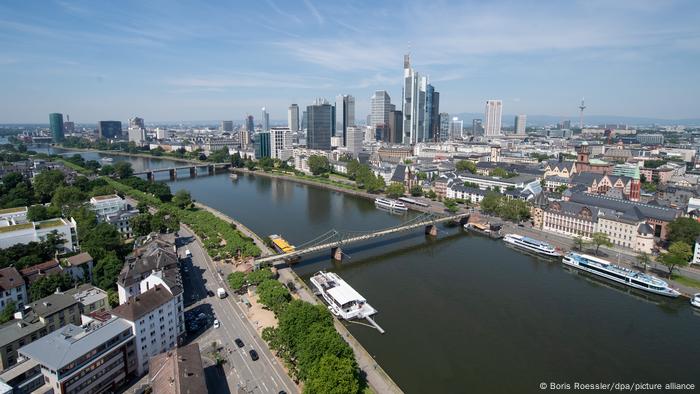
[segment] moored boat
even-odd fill
[[[336,316],[347,320],[356,319],[368,318],[372,315],[377,313],[377,310],[367,303],[366,299],[362,296],[346,282],[336,274],[331,272],[319,271],[310,280],[318,292],[326,302],[330,311]]]
[[[562,253],[548,243],[528,237],[515,234],[507,234],[503,239],[504,242],[522,249],[550,257],[561,257]]]
[[[697,308],[700,308],[700,293],[695,293],[691,299],[690,301],[691,305]]]
[[[407,211],[408,209],[405,204],[399,201],[391,199],[379,197],[375,199],[375,204],[377,207],[400,211]]]

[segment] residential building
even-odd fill
[[[410,55],[406,54],[404,57],[404,77],[402,95],[403,129],[404,134],[403,143],[408,144],[414,144],[426,141],[425,130],[425,124],[426,92],[428,83],[426,77],[420,75],[411,67],[410,60]]]
[[[256,160],[266,157],[271,157],[271,137],[270,132],[261,131],[254,134],[253,136],[254,142],[255,156]]]
[[[497,136],[501,134],[502,105],[502,100],[487,100],[485,110],[485,137],[492,137]]]
[[[146,142],[146,130],[142,128],[138,128],[130,126],[128,129],[128,141],[133,143],[137,146],[143,146]]]
[[[250,132],[246,130],[242,130],[239,132],[240,138],[240,148],[245,151],[248,147],[250,143],[251,137],[251,132]]]
[[[497,187],[503,191],[509,188],[514,189],[536,188],[540,187],[540,182],[538,178],[534,176],[525,174],[518,175],[510,178],[503,178],[473,174],[467,172],[458,174],[458,178],[462,181],[477,184],[481,190],[490,189]]]
[[[223,120],[225,121],[221,121],[221,125],[220,128],[222,132],[233,132],[233,121],[229,120]]]
[[[391,99],[388,93],[383,90],[376,90],[371,98],[370,119],[368,125],[374,128],[378,125],[386,125],[390,122],[389,113],[395,110],[395,106],[391,103]]]
[[[335,126],[333,136],[339,136],[342,140],[342,146],[346,146],[347,140],[346,135],[347,131],[347,127],[354,126],[355,124],[355,98],[350,95],[339,95],[336,97],[335,108]]]
[[[297,133],[299,130],[299,106],[296,104],[291,104],[288,109],[288,127],[292,133]]]
[[[141,376],[149,370],[149,360],[159,354],[174,349],[177,345],[180,337],[184,332],[184,317],[182,306],[168,289],[161,285],[157,285],[144,292],[131,298],[126,302],[112,309],[111,313],[126,320],[131,327],[135,337],[135,345],[137,364],[137,375]]]
[[[62,260],[61,268],[75,281],[81,281],[83,280],[92,281],[92,275],[94,262],[92,256],[87,252],[83,252],[63,259]]]
[[[95,312],[108,312],[111,308],[109,301],[107,292],[89,283],[85,283],[65,291],[64,294],[70,295],[79,303],[80,313],[83,315],[89,315]]]
[[[60,252],[74,251],[78,248],[77,225],[74,219],[57,218],[36,222],[32,222],[18,223],[14,220],[6,221],[8,220],[0,221],[0,250],[18,244],[26,244],[32,242],[40,242],[46,239],[50,233],[54,233],[62,238],[64,242],[61,246]]]
[[[364,132],[363,128],[358,126],[351,126],[347,128],[346,148],[348,152],[355,158],[357,158],[359,153],[361,152],[363,148]]]
[[[149,364],[149,379],[154,394],[207,394],[207,390],[202,362],[198,343],[191,343],[191,344],[162,353],[150,359]]]
[[[104,195],[91,197],[90,201],[91,209],[99,216],[104,216],[110,214],[116,213],[120,211],[125,210],[127,206],[126,200],[117,195],[114,194],[110,195]]]
[[[35,391],[45,384],[43,376],[41,373],[41,366],[34,360],[23,358],[11,367],[5,369],[0,372],[0,394],[28,394],[37,392],[41,394],[41,391]]]
[[[698,237],[695,241],[694,248],[694,252],[693,257],[690,263],[693,264],[700,264],[700,237]]]
[[[123,319],[113,318],[104,322],[94,321],[82,326],[69,324],[19,349],[20,356],[36,361],[40,365],[44,380],[44,388],[58,394],[115,392],[132,378],[136,369],[135,340],[131,325]]]
[[[62,274],[63,270],[59,261],[55,258],[45,262],[26,267],[20,270],[20,274],[28,287],[43,277],[58,274]]]
[[[335,114],[334,107],[324,100],[318,99],[314,104],[307,107],[308,126],[307,137],[307,149],[314,149],[330,151],[331,149],[331,136],[334,135],[334,129],[335,123],[334,118]]]
[[[121,121],[98,121],[98,137],[108,139],[119,139],[122,135],[122,125]]]
[[[284,127],[272,127],[270,130],[270,157],[284,161],[288,160],[292,156],[293,142],[293,137],[291,129]]]
[[[446,189],[446,198],[459,199],[472,203],[479,204],[486,195],[487,193],[486,191],[479,188],[469,187],[462,184],[458,182],[451,182]]]
[[[15,313],[15,319],[0,326],[0,370],[3,370],[17,363],[17,350],[26,345],[68,324],[81,325],[81,317],[78,303],[71,296],[63,294],[53,294],[24,306],[26,307]]]
[[[25,281],[15,267],[10,267],[0,268],[0,309],[4,309],[7,304],[14,302],[16,306],[16,309],[23,309],[24,304],[28,301]]]
[[[262,131],[265,132],[269,131],[270,127],[269,118],[269,113],[267,112],[265,107],[263,107],[261,111],[262,111]]]
[[[50,113],[49,116],[50,129],[52,136],[52,142],[61,142],[65,139],[64,132],[64,128],[63,115],[60,113]]]
[[[116,195],[103,195],[101,196],[95,196],[90,199],[91,210],[95,212],[99,221],[108,223],[113,225],[127,238],[131,238],[133,235],[131,224],[131,219],[139,214],[139,210],[131,208],[127,203],[126,200]]]
[[[526,120],[527,116],[523,114],[520,114],[515,116],[514,125],[515,134],[519,136],[525,136],[526,134]]]

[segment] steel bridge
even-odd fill
[[[179,166],[164,168],[156,168],[138,172],[134,172],[134,175],[146,175],[148,180],[151,181],[155,180],[155,174],[159,172],[168,172],[171,179],[176,179],[177,177],[178,170],[184,170],[189,169],[189,173],[190,177],[197,177],[197,168],[206,168],[209,175],[215,174],[217,169],[225,169],[230,167],[231,163],[207,163],[203,164],[194,164]]]

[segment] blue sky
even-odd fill
[[[307,106],[316,96],[331,99],[340,92],[356,96],[358,119],[366,115],[373,90],[386,89],[396,104],[401,100],[402,56],[410,47],[414,68],[427,75],[440,94],[442,112],[482,112],[485,99],[504,99],[504,112],[574,116],[581,97],[585,95],[589,114],[679,118],[700,117],[700,1],[611,0],[506,2],[392,1],[265,0],[247,1],[54,1],[12,0],[0,4],[0,123],[23,122],[47,122],[48,112],[64,112],[77,122],[94,122],[101,119],[125,119],[135,114],[151,121],[242,119],[248,112],[259,118],[260,107],[267,106],[273,119],[286,119],[286,107],[293,102]]]

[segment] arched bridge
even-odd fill
[[[138,172],[134,172],[134,175],[145,175],[149,181],[155,180],[155,174],[159,172],[168,172],[171,179],[176,179],[177,177],[178,170],[184,170],[189,169],[189,177],[197,177],[197,168],[206,168],[209,175],[215,174],[218,169],[226,169],[230,167],[231,163],[208,163],[206,164],[194,164],[174,167],[150,169]]]

